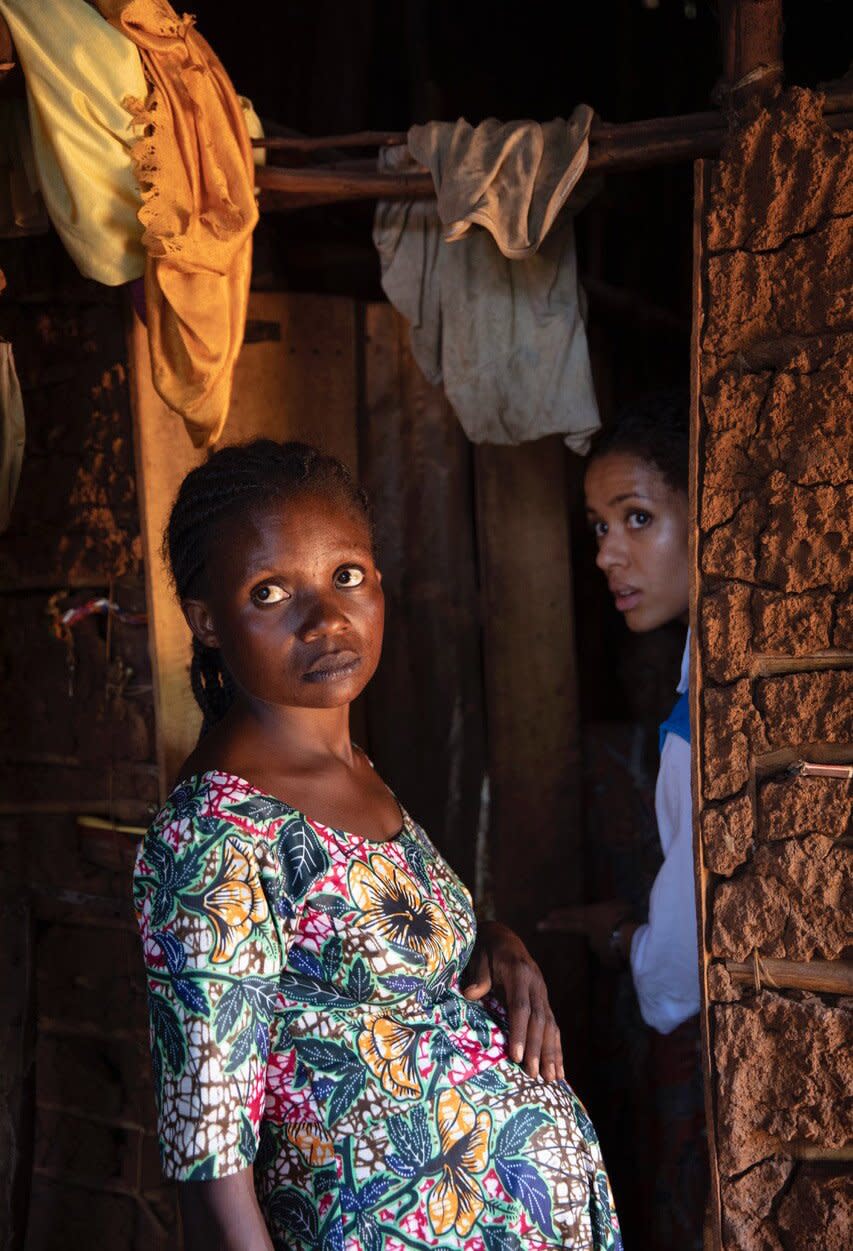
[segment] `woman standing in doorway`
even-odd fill
[[[440,1247],[492,1251],[621,1251],[619,1230],[594,1129],[563,1076],[559,1037],[539,971],[518,938],[499,924],[476,929],[469,893],[349,737],[349,707],[377,668],[383,635],[383,601],[366,500],[341,464],[307,446],[264,441],[219,451],[185,479],[170,518],[168,548],[178,594],[194,637],[193,688],[206,718],[201,739],[139,850],[134,897],[147,967],[155,1084],[164,1173],[178,1182],[187,1251],[376,1251]],[[483,995],[502,992],[509,1010],[508,1032],[484,1010]]]
[[[700,998],[694,864],[688,691],[690,635],[688,629],[673,709],[660,728],[660,762],[655,793],[655,812],[663,860],[651,889],[646,922],[637,922],[625,900],[611,900],[555,910],[540,925],[541,929],[583,934],[604,965],[629,964],[642,1018],[657,1033],[653,1051],[655,1093],[662,1130],[658,1151],[656,1207],[668,1235],[659,1237],[660,1246],[701,1247],[703,1210],[707,1187],[698,1021]],[[598,549],[597,564],[629,629],[640,634],[672,622],[688,623],[689,589],[688,503],[689,426],[687,397],[677,392],[655,395],[623,412],[596,440],[586,469],[584,486],[587,515]]]

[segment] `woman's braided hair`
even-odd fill
[[[276,501],[290,499],[303,492],[319,493],[357,510],[373,530],[369,500],[342,462],[302,442],[279,442],[260,438],[245,444],[222,447],[184,478],[170,514],[163,547],[178,597],[182,600],[204,594],[208,555],[218,527],[225,521]],[[194,637],[190,675],[193,694],[203,713],[203,733],[221,719],[233,702],[236,689],[218,648],[207,647]]]
[[[609,453],[627,453],[654,464],[671,487],[688,493],[689,483],[689,397],[686,391],[673,388],[652,393],[624,408],[594,439],[587,465]]]

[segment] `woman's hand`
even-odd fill
[[[617,968],[623,957],[627,958],[631,936],[636,928],[636,924],[627,920],[630,913],[630,907],[622,900],[611,900],[593,904],[573,906],[552,911],[536,927],[541,931],[577,934],[585,936],[596,955],[603,964]],[[620,952],[615,952],[611,943],[612,934],[620,924]]]
[[[529,1076],[535,1078],[541,1075],[547,1081],[561,1080],[565,1077],[560,1034],[550,1004],[542,974],[521,940],[513,931],[497,922],[485,922],[479,928],[477,942],[465,972],[464,997],[472,1001],[479,1000],[490,991],[497,991],[505,1001],[509,1015],[508,1053],[514,1061],[521,1063]]]

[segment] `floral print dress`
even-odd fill
[[[465,1001],[458,984],[475,939],[475,922],[469,894],[420,828],[406,815],[400,834],[383,844],[324,826],[230,774],[209,771],[178,786],[151,826],[137,856],[134,895],[148,977],[152,1051],[163,1173],[178,1180],[219,1178],[253,1164],[257,1195],[275,1246],[300,1251],[399,1251],[432,1247],[487,1251],[536,1251],[551,1247],[622,1251],[618,1225],[594,1128],[568,1084],[533,1080],[507,1057],[505,1029],[479,1004]]]

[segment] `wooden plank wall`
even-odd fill
[[[371,304],[365,310],[365,400],[361,433],[362,477],[373,499],[377,541],[387,605],[386,637],[382,663],[366,697],[370,751],[384,776],[465,880],[474,886],[476,843],[485,760],[485,734],[471,450],[440,388],[429,386],[412,358],[407,325],[389,304]]]
[[[10,527],[0,538],[0,659],[7,716],[0,719],[0,941],[5,958],[0,1006],[0,1246],[6,1251],[52,1251],[61,1247],[121,1247],[125,1251],[166,1251],[175,1246],[177,1216],[172,1187],[164,1186],[157,1157],[143,976],[130,892],[130,872],[136,841],[123,824],[145,825],[157,803],[154,721],[144,626],[90,615],[61,637],[55,636],[55,613],[104,595],[132,614],[145,611],[121,300],[117,292],[81,278],[55,236],[2,241],[2,265],[9,284],[0,308],[0,333],[13,344],[27,414],[26,454]]]
[[[582,857],[580,739],[565,449],[557,436],[516,447],[479,446],[475,450],[478,540],[481,570],[491,806],[489,836],[496,915],[521,933],[541,964],[563,1033],[573,1081],[582,1073],[586,1043],[585,1014],[586,945],[583,939],[546,939],[536,935],[535,924],[549,909],[582,900]]]

